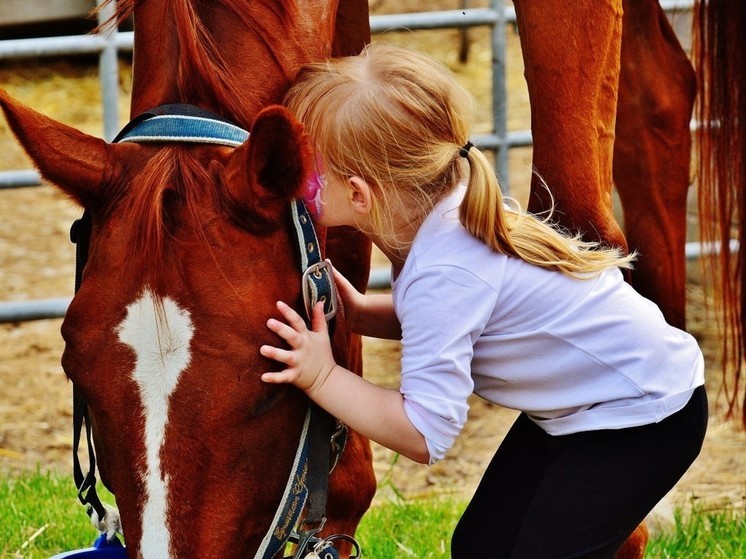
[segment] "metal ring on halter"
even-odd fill
[[[353,546],[354,550],[353,554],[350,555],[350,559],[360,559],[361,555],[361,549],[359,544],[355,538],[346,534],[333,534],[323,539],[323,542],[325,542],[333,547],[333,542],[336,540],[340,540],[345,541],[349,543]]]

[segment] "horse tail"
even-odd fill
[[[700,239],[718,249],[713,255],[705,259],[705,269],[720,295],[716,303],[721,321],[719,325],[723,338],[723,385],[728,404],[728,416],[732,415],[738,406],[738,398],[746,340],[745,314],[746,302],[746,268],[746,244],[744,222],[746,215],[746,90],[746,45],[743,38],[746,27],[746,3],[742,0],[698,0],[695,5],[693,42],[694,60],[698,78],[696,153],[698,168],[698,186]],[[742,407],[742,422],[746,427],[746,399]],[[731,367],[735,368],[733,380],[729,380]],[[738,239],[738,248],[731,242],[732,238]]]

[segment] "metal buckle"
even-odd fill
[[[337,293],[333,275],[333,269],[330,261],[327,259],[311,265],[305,270],[302,276],[302,283],[301,288],[307,315],[310,321],[312,318],[312,313],[314,305],[321,300],[326,308],[326,295],[322,294],[319,298],[318,282],[323,279],[324,274],[328,275],[329,291],[328,296],[332,298],[329,302],[329,311],[325,313],[325,318],[327,322],[333,318],[337,311]]]
[[[311,524],[306,518],[301,522],[298,531],[291,535],[290,541],[293,541],[296,536],[297,538],[296,549],[292,559],[306,559],[309,557],[308,552],[310,548],[311,553],[315,553],[315,548],[319,543],[312,540],[316,539],[315,535],[323,529],[326,521],[326,517],[322,517],[315,527],[304,529],[306,525]],[[315,547],[311,548],[311,544]]]

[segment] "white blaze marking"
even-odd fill
[[[194,330],[188,311],[181,309],[170,297],[157,302],[149,290],[145,290],[139,298],[127,307],[127,315],[117,329],[120,341],[132,348],[137,358],[132,376],[138,386],[145,417],[146,471],[142,474],[146,490],[142,514],[141,556],[145,559],[161,559],[170,557],[170,535],[167,524],[168,477],[163,475],[159,457],[168,420],[169,398],[177,384],[181,373],[188,367],[190,360],[190,343]]]

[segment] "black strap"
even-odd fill
[[[78,497],[81,503],[86,506],[89,517],[95,509],[100,522],[104,519],[106,511],[97,493],[96,484],[96,463],[94,447],[92,439],[92,426],[87,401],[73,382],[73,475],[75,484],[78,490]],[[80,219],[76,220],[72,225],[70,233],[71,241],[76,244],[75,292],[80,289],[84,267],[87,261],[92,224],[90,213],[86,210]],[[88,472],[84,474],[80,462],[78,451],[83,427],[85,427],[87,448],[89,457]]]
[[[92,430],[87,402],[79,393],[77,388],[73,384],[73,469],[74,481],[78,490],[78,498],[82,504],[86,506],[89,517],[94,509],[98,516],[99,521],[103,521],[106,511],[97,493],[96,485],[97,481],[96,474],[96,462],[92,438]],[[78,455],[80,436],[84,424],[89,458],[88,472],[83,474]]]
[[[307,512],[303,524],[311,526],[321,526],[325,520],[328,491],[328,482],[330,469],[330,441],[334,426],[335,419],[329,414],[314,403],[312,407],[311,423],[309,427],[309,443],[311,451],[309,455],[307,481],[308,493]]]
[[[74,222],[71,227],[70,234],[70,239],[76,246],[76,259],[75,282],[74,288],[76,293],[80,288],[83,270],[87,261],[92,225],[91,213],[85,210],[82,217]]]

